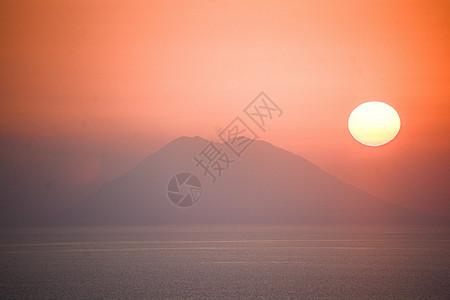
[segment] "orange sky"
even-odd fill
[[[216,139],[216,129],[227,125],[262,89],[284,110],[284,115],[270,126],[261,138],[304,157],[344,180],[384,199],[431,212],[450,215],[448,181],[450,70],[449,1],[119,1],[11,1],[0,3],[0,77],[0,138],[4,140],[2,154],[8,168],[14,170],[16,162],[26,161],[32,165],[58,164],[64,171],[42,173],[51,180],[55,177],[74,185],[95,185],[119,175],[175,137],[186,135]],[[356,106],[367,101],[383,101],[394,107],[401,117],[402,127],[395,141],[378,148],[369,148],[353,140],[347,129],[347,117]]]

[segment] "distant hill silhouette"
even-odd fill
[[[386,202],[355,188],[322,170],[310,162],[299,156],[262,141],[256,141],[238,158],[223,144],[214,144],[227,152],[230,158],[235,160],[213,184],[210,177],[204,175],[202,167],[197,167],[194,158],[209,142],[201,137],[181,137],[174,140],[155,153],[149,156],[134,168],[118,178],[108,183],[73,207],[57,215],[48,222],[54,225],[86,225],[101,224],[105,225],[126,224],[266,224],[430,224],[444,221],[435,217]],[[177,207],[167,197],[167,186],[173,176],[182,172],[192,172],[201,182],[203,189],[199,201],[193,206],[186,208]]]

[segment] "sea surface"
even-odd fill
[[[306,226],[177,226],[118,227],[41,228],[37,229],[4,229],[0,231],[0,298],[41,299],[165,299],[169,298],[216,299],[232,298],[289,299],[450,299],[450,228]]]

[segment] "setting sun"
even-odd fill
[[[370,146],[379,146],[390,142],[398,134],[400,127],[400,119],[398,113],[390,106],[382,102],[374,101],[370,101],[362,104],[355,108],[350,115],[348,122],[348,127],[351,134],[356,140],[365,145]]]

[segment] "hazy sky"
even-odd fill
[[[216,131],[226,126],[263,89],[284,111],[283,116],[271,125],[261,138],[304,157],[334,175],[383,199],[421,210],[450,216],[449,181],[450,44],[449,1],[166,1],[12,1],[0,2],[0,67],[1,209],[22,218],[67,207],[105,182],[120,175],[171,140],[181,135],[196,136],[217,140]],[[352,138],[347,129],[349,113],[361,103],[374,100],[386,102],[398,111],[402,124],[399,135],[389,144],[376,148],[361,145]]]

